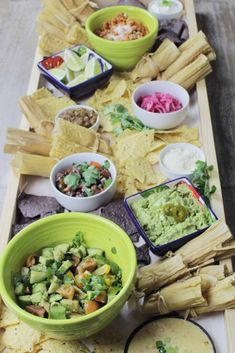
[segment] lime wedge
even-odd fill
[[[80,58],[84,65],[84,68],[87,64],[89,59],[89,53],[84,53],[86,54],[83,54]]]
[[[75,78],[67,84],[68,87],[72,87],[77,85],[85,81],[86,79],[84,75],[85,74],[81,74]]]
[[[74,71],[72,71],[68,68],[66,67],[65,71],[66,73],[66,78],[68,82],[72,81],[73,79],[74,81],[75,75]]]
[[[49,70],[48,70],[50,74],[54,76],[57,80],[61,81],[64,80],[64,79],[66,75],[64,70],[56,68],[54,68]]]
[[[68,49],[67,48],[64,52],[64,61],[68,69],[69,69],[73,71],[79,71],[83,69],[84,67],[84,65],[82,61],[78,55],[74,52]]]
[[[88,62],[85,68],[85,75],[86,79],[92,78],[93,77],[101,73],[102,71],[101,65],[100,64],[98,60],[95,57],[88,61]]]

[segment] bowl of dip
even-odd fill
[[[93,14],[89,16],[86,22],[86,31],[89,41],[96,52],[107,60],[113,65],[115,69],[122,71],[134,69],[134,67],[144,54],[151,49],[155,41],[158,29],[158,20],[146,10],[144,9],[133,6],[110,6],[94,12]]]
[[[167,178],[171,179],[180,177],[185,176],[189,177],[196,168],[196,161],[200,160],[205,162],[205,157],[204,153],[201,149],[194,145],[189,143],[173,143],[175,144],[170,144],[165,147],[160,153],[159,160],[160,170]]]
[[[171,129],[181,124],[186,117],[190,100],[188,92],[181,86],[175,83],[167,81],[157,80],[144,83],[138,86],[134,91],[132,95],[132,106],[136,117],[146,126],[155,129]]]
[[[176,0],[152,0],[148,5],[148,11],[159,20],[169,20],[174,18],[177,19],[181,17],[183,12],[183,5],[180,1]]]
[[[188,319],[186,320],[180,317],[174,317],[169,315],[162,317],[155,317],[148,320],[143,323],[134,330],[129,337],[125,348],[124,353],[132,353],[143,352],[147,353],[160,352],[168,352],[175,353],[179,352],[194,353],[216,353],[214,344],[211,338],[204,328],[194,321]]]

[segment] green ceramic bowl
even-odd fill
[[[0,261],[0,293],[6,305],[23,321],[30,326],[36,329],[46,333],[55,338],[70,340],[89,336],[101,330],[115,318],[130,295],[136,276],[136,255],[135,250],[131,241],[125,232],[118,226],[112,222],[104,218],[90,214],[80,213],[65,213],[47,217],[37,221],[27,227],[17,234],[9,243],[4,251]],[[45,247],[70,241],[79,230],[85,233],[85,241],[89,247],[96,247],[105,250],[106,256],[111,260],[116,262],[122,270],[123,287],[119,294],[109,303],[95,312],[81,317],[64,320],[55,320],[37,317],[21,309],[16,303],[12,281],[12,275],[20,269],[28,255],[36,252]],[[114,246],[117,250],[115,254],[111,250]]]
[[[150,50],[154,43],[158,29],[158,23],[157,19],[144,9],[132,6],[115,6],[111,7],[107,7],[95,12],[89,16],[86,22],[86,31],[90,42],[95,51],[109,61],[113,65],[115,69],[123,71],[133,69],[136,64],[145,53]],[[148,27],[149,33],[142,38],[130,41],[112,41],[101,38],[93,33],[96,29],[100,28],[105,21],[110,20],[118,14],[123,12],[126,13],[129,17],[142,23]]]

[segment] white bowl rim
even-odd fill
[[[181,112],[186,108],[188,107],[190,101],[190,97],[186,89],[180,85],[170,81],[158,80],[154,80],[142,84],[137,87],[133,92],[132,95],[132,101],[135,105],[137,107],[143,111],[151,117],[153,113],[156,116],[164,115],[165,116],[171,116],[177,113]],[[144,109],[139,106],[134,98],[134,96],[139,89],[145,86],[149,86],[150,84],[159,83],[159,82],[163,83],[168,84],[173,87],[173,86],[178,88],[176,89],[181,89],[182,92],[186,93],[187,99],[187,103],[183,105],[183,104],[181,101],[182,107],[182,108],[176,111],[167,113],[164,113],[150,112]],[[172,94],[171,95],[175,98]]]
[[[114,185],[116,181],[117,171],[115,166],[113,162],[112,161],[101,154],[100,154],[93,152],[79,152],[81,153],[76,153],[68,156],[58,161],[54,166],[51,171],[50,176],[50,183],[54,190],[62,195],[69,200],[77,200],[75,199],[82,200],[91,200],[97,198],[102,195],[106,192]],[[95,158],[97,155],[104,158],[109,161],[110,165],[113,167],[114,171],[114,176],[111,184],[104,190],[98,194],[92,196],[82,197],[76,197],[67,195],[61,192],[55,185],[53,178],[53,174],[55,173],[55,169],[63,162],[71,158],[71,157],[75,157],[79,155],[85,155],[89,154],[93,154]]]
[[[76,104],[78,105],[73,105],[66,107],[62,109],[57,113],[55,117],[55,121],[60,118],[60,115],[67,111],[72,110],[78,110],[84,108],[82,109],[92,110],[97,114],[97,118],[95,123],[87,129],[94,129],[98,123],[99,126],[100,122],[100,119],[98,111],[92,107],[84,104]],[[84,126],[77,124],[80,126],[85,128]]]
[[[166,13],[160,13],[157,11],[153,11],[152,8],[152,4],[156,2],[156,0],[153,0],[149,2],[148,7],[148,11],[151,11],[149,12],[153,14],[169,17],[167,16],[172,16],[180,14],[183,10],[183,4],[178,0],[172,0],[176,5],[177,3],[178,8],[179,9],[173,12],[168,14]]]
[[[204,161],[205,163],[206,159],[205,155],[202,149],[190,143],[184,142],[179,142],[177,143],[173,143],[169,144],[162,149],[159,156],[159,162],[161,166],[162,167],[168,172],[172,174],[174,174],[178,176],[182,176],[182,173],[178,173],[170,169],[163,163],[163,159],[166,153],[173,149],[178,147],[178,148],[182,147],[191,148],[191,149],[196,151],[199,152],[200,156],[200,160]],[[184,173],[184,176],[188,176],[192,174],[192,172],[188,173]]]

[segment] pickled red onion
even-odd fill
[[[161,113],[169,113],[177,111],[181,109],[182,108],[182,104],[178,99],[174,97],[171,94],[156,92],[154,94],[150,95],[142,96],[139,98],[137,103],[141,108],[150,112]]]

